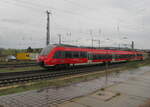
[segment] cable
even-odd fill
[[[28,5],[20,4],[18,5],[17,3],[11,2],[7,0],[0,0],[0,2],[2,2],[6,4],[9,4],[21,7],[28,9],[29,8],[37,12],[42,11],[41,9],[35,8]],[[14,0],[12,0],[12,1],[13,1]]]
[[[20,3],[20,0],[18,4],[18,0],[12,0],[16,2],[17,3],[11,2],[10,2],[7,0],[1,0],[1,2],[4,2],[8,4],[12,4],[16,6],[24,7],[25,8],[29,8],[33,10],[37,10],[35,11],[40,10],[40,11],[43,10],[38,7],[40,7],[44,8],[42,6],[35,4],[31,3],[33,4],[31,4],[28,2],[21,1]],[[79,15],[79,14],[75,14],[75,13],[62,10],[61,11],[63,12],[69,14],[67,13],[74,15]],[[58,9],[52,8],[53,10],[60,11]],[[64,27],[60,28],[63,29],[64,29]],[[77,32],[80,33],[82,32]],[[85,34],[84,32],[83,34]],[[29,7],[29,5],[30,5],[30,6]],[[80,16],[81,16],[82,15],[80,15]],[[68,28],[67,27],[67,29],[68,29]]]
[[[44,12],[42,11],[45,10],[40,8],[46,8],[44,7],[48,8],[52,8],[50,9],[58,12],[62,12],[66,14],[74,15],[74,16],[78,15],[80,17],[84,18],[84,21],[86,18],[86,21],[88,17],[89,18],[91,22],[92,21],[97,23],[97,21],[93,20],[93,18],[85,16],[82,15],[82,14],[70,11],[62,9],[60,9],[48,6],[39,4],[35,3],[37,4],[29,2],[21,0],[17,1],[19,0],[13,0],[11,1],[16,1],[16,3],[8,2],[8,0],[1,0],[1,2],[4,1],[6,3],[11,4],[22,7],[27,8],[27,7],[37,11],[39,12],[40,11]],[[18,5],[19,4],[21,5]]]
[[[85,8],[90,10],[95,8],[90,8],[86,6],[84,6],[76,2],[68,0],[64,0],[64,1],[72,4],[77,6],[81,8]]]

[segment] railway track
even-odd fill
[[[23,63],[19,64],[0,64],[0,68],[7,68],[16,67],[14,68],[24,67],[35,66],[39,66],[35,63]]]
[[[71,68],[66,70],[58,70],[54,71],[54,69],[50,69],[50,70],[48,73],[47,70],[42,70],[32,71],[16,72],[12,73],[14,72],[8,73],[0,73],[0,87],[8,86],[20,83],[24,83],[34,81],[40,80],[51,79],[64,76],[71,75],[87,73],[92,72],[105,70],[106,68],[106,66],[102,65],[96,65],[92,66],[87,66],[83,67],[83,66],[81,67],[79,66],[75,68]],[[121,64],[115,63],[117,64],[111,64],[108,69],[114,68],[115,67],[119,67],[125,65],[125,63],[119,63]]]

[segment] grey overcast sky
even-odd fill
[[[46,43],[46,10],[51,11],[52,15],[50,16],[51,20],[50,25],[51,29],[51,43],[58,43],[58,34],[62,34],[62,42],[68,44],[80,45],[84,45],[91,46],[91,39],[92,37],[96,40],[101,40],[101,46],[119,46],[120,43],[122,47],[126,45],[124,44],[130,45],[131,41],[135,41],[135,48],[149,49],[150,43],[150,0],[0,0],[0,47],[7,48],[26,48],[29,46],[34,47],[32,48],[44,47]],[[98,46],[98,44],[95,40],[94,45],[94,46]]]

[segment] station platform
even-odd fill
[[[109,86],[103,90],[99,90],[91,94],[77,98],[67,101],[61,104],[57,105],[57,107],[150,107],[150,104],[144,104],[148,101],[150,101],[150,71],[148,72],[146,72],[141,75],[136,76],[131,78],[126,81],[122,82],[118,84],[114,84],[110,86]]]

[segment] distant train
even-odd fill
[[[44,67],[50,66],[61,67],[67,67],[71,65],[82,64],[93,64],[109,62],[109,63],[114,62],[130,61],[139,60],[143,60],[144,58],[143,54],[142,52],[132,51],[113,50],[101,49],[97,49],[85,47],[80,47],[65,45],[60,45],[54,44],[56,45],[49,45],[42,50],[37,59],[38,64]]]
[[[38,56],[38,53],[17,53],[16,55],[16,59],[19,60],[36,60]]]
[[[3,58],[3,59],[0,57],[0,62],[1,60],[2,59],[2,61],[25,61],[36,60],[38,56],[38,53],[18,53],[15,55],[11,55],[4,57]]]

